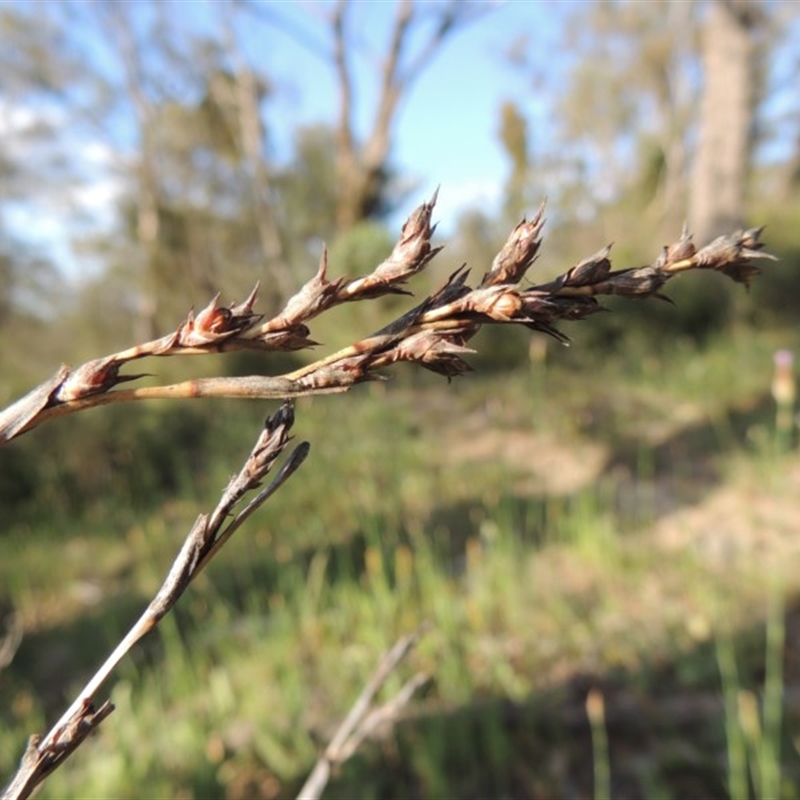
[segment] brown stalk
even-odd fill
[[[141,616],[89,681],[72,704],[44,737],[37,735],[31,736],[17,771],[3,791],[2,800],[19,800],[30,796],[34,789],[71,754],[115,708],[107,700],[97,709],[95,696],[116,666],[135,644],[156,627],[161,619],[172,609],[188,586],[207,565],[221,547],[249,516],[267,500],[294,472],[303,462],[309,451],[308,443],[301,443],[292,452],[271,483],[261,489],[261,483],[290,440],[289,433],[294,420],[292,404],[287,400],[268,421],[239,474],[231,480],[213,511],[199,517],[188,534],[161,587]],[[234,510],[247,495],[260,489],[239,511]]]
[[[607,247],[546,284],[521,285],[541,246],[543,208],[529,221],[520,221],[475,290],[466,283],[468,272],[463,268],[455,272],[441,289],[376,333],[299,370],[279,376],[212,377],[168,385],[118,389],[121,383],[141,379],[145,374],[121,374],[121,369],[132,361],[150,357],[198,355],[244,349],[271,351],[295,350],[314,346],[307,323],[337,305],[400,293],[408,279],[423,269],[441,248],[432,245],[434,196],[410,215],[390,256],[370,273],[360,277],[327,279],[327,254],[323,251],[318,271],[287,303],[279,315],[267,320],[254,311],[258,286],[243,303],[222,307],[216,296],[204,310],[190,316],[171,334],[71,369],[64,366],[51,378],[0,413],[0,445],[50,419],[108,403],[152,399],[214,397],[273,399],[342,392],[361,382],[380,378],[376,371],[399,361],[410,361],[451,378],[470,369],[461,356],[471,351],[465,345],[483,324],[520,324],[569,342],[556,323],[584,318],[602,309],[598,298],[606,294],[637,298],[652,296],[664,298],[660,290],[677,274],[692,270],[713,269],[747,286],[758,271],[754,260],[775,258],[762,250],[761,228],[735,232],[697,250],[687,230],[676,243],[666,246],[653,264],[613,271]]]

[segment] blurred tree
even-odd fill
[[[509,61],[532,76],[537,86],[537,103],[547,103],[547,129],[541,138],[548,150],[537,153],[537,169],[550,189],[551,209],[567,208],[572,219],[583,224],[598,217],[599,210],[619,212],[615,227],[634,212],[643,238],[672,235],[687,215],[699,240],[745,219],[748,180],[757,154],[755,145],[775,144],[775,137],[787,133],[775,120],[775,109],[770,107],[776,61],[797,58],[797,46],[786,47],[791,21],[797,14],[797,4],[783,0],[693,0],[689,2],[618,0],[598,0],[565,6],[561,46],[546,65],[526,33],[508,47]],[[796,68],[791,79],[796,88]]]
[[[63,52],[63,63],[52,52],[63,44],[58,30],[45,19],[37,24],[14,6],[0,6],[0,192],[0,329],[3,335],[0,339],[0,403],[6,400],[34,379],[42,379],[41,371],[36,369],[36,357],[50,330],[41,323],[53,317],[66,288],[43,251],[36,212],[27,202],[30,195],[38,193],[49,196],[54,203],[63,196],[58,187],[66,181],[77,180],[77,175],[65,159],[66,149],[60,138],[60,114],[49,98],[61,91],[76,71],[76,62],[69,51]],[[38,341],[30,342],[34,326],[38,326]],[[30,103],[31,94],[35,95],[37,103]]]
[[[42,357],[64,333],[52,327],[51,320],[65,309],[65,286],[50,261],[31,245],[9,234],[0,217],[0,366],[0,405],[6,403],[44,377],[42,363],[48,360]]]
[[[661,0],[645,3],[625,1],[597,2],[576,6],[566,30],[568,52],[573,54],[566,90],[560,93],[555,112],[562,128],[558,143],[572,146],[575,157],[584,163],[578,174],[589,179],[591,195],[603,202],[615,201],[624,194],[636,196],[635,205],[640,210],[643,203],[655,212],[656,226],[673,229],[683,217],[686,198],[687,156],[692,131],[691,119],[697,96],[697,40],[696,33],[697,3],[677,3]]]
[[[241,281],[236,279],[237,265],[250,267],[250,283],[256,269],[271,276],[262,289],[268,301],[279,303],[296,287],[287,259],[273,204],[266,138],[260,107],[269,90],[269,81],[245,63],[232,26],[227,24],[222,44],[188,31],[162,6],[153,4],[148,25],[143,19],[141,4],[117,3],[95,7],[101,28],[118,47],[125,92],[135,120],[137,148],[131,162],[129,193],[126,203],[128,230],[137,244],[140,280],[138,296],[139,318],[148,325],[136,338],[148,338],[175,323],[178,301],[185,312],[187,297],[201,303],[221,285],[220,272],[224,268],[226,289],[241,289]]]
[[[531,181],[531,171],[528,127],[527,122],[519,107],[513,101],[505,101],[501,107],[499,135],[501,143],[510,162],[510,171],[504,189],[503,211],[506,218],[516,222],[530,209],[526,193]]]
[[[354,92],[351,62],[354,41],[349,31],[352,2],[341,0],[336,5],[330,24],[334,43],[333,62],[336,71],[339,93],[338,123],[336,129],[337,157],[337,225],[340,230],[387,211],[385,193],[392,176],[389,164],[393,131],[401,103],[417,79],[450,35],[467,22],[473,20],[484,9],[480,3],[463,3],[453,0],[440,9],[436,8],[430,32],[416,51],[409,54],[410,43],[424,17],[423,5],[407,0],[399,0],[388,45],[378,67],[380,86],[371,127],[362,140],[356,135],[354,120]]]
[[[347,0],[338,0],[325,20],[326,34],[330,44],[320,52],[319,44],[308,29],[295,27],[270,4],[247,2],[243,4],[251,13],[284,31],[315,54],[327,60],[335,76],[338,94],[338,105],[334,127],[336,194],[336,228],[342,231],[364,220],[380,218],[392,210],[394,203],[400,199],[391,162],[392,138],[402,104],[420,77],[447,40],[468,24],[484,15],[492,6],[491,2],[449,0],[443,3],[416,3],[411,0],[397,0],[395,17],[385,46],[373,62],[378,84],[369,127],[363,134],[357,131],[355,112],[354,60],[361,52],[364,39],[374,48],[374,36],[362,37],[367,4],[357,4]],[[354,8],[362,14],[354,20]]]
[[[0,330],[2,330],[10,315],[15,274],[14,263],[12,257],[9,253],[0,250]]]
[[[754,142],[755,116],[758,94],[758,55],[757,36],[764,27],[766,9],[763,3],[757,3],[752,0],[712,0],[707,6],[703,27],[703,88],[700,109],[698,144],[692,172],[690,215],[692,229],[701,241],[741,225],[744,221],[746,184]]]
[[[325,123],[301,127],[295,131],[291,160],[276,172],[275,181],[281,200],[281,223],[286,231],[289,247],[302,252],[315,251],[318,257],[321,242],[332,242],[337,232],[336,146],[334,129]]]
[[[274,187],[273,170],[267,155],[267,137],[261,114],[261,104],[269,89],[268,83],[247,62],[230,15],[225,23],[225,41],[229,56],[234,68],[227,97],[219,97],[218,107],[230,109],[238,135],[234,138],[247,179],[262,252],[276,282],[276,295],[279,300],[285,300],[296,290],[296,283],[287,260],[285,241],[280,230],[274,200]]]

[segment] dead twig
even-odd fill
[[[292,452],[273,480],[263,489],[260,484],[290,440],[289,433],[294,420],[292,404],[287,400],[267,422],[242,469],[229,483],[214,510],[199,517],[188,534],[161,587],[145,611],[90,680],[72,704],[44,737],[36,735],[31,737],[17,772],[3,791],[3,800],[20,800],[29,796],[37,785],[63,762],[114,709],[108,701],[96,709],[95,695],[122,658],[172,609],[184,591],[243,522],[279,488],[303,462],[309,451],[308,443],[301,443]],[[260,490],[239,511],[234,510],[248,494]]]
[[[374,698],[391,674],[417,643],[425,629],[421,628],[416,631],[399,639],[381,659],[375,671],[317,762],[312,772],[298,794],[298,800],[319,800],[327,784],[333,768],[342,764],[351,757],[363,741],[380,726],[395,721],[402,708],[409,702],[415,691],[430,679],[426,674],[418,673],[407,682],[393,698],[377,708],[370,710]]]

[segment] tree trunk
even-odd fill
[[[690,217],[692,229],[700,242],[720,234],[724,230],[741,226],[744,218],[745,192],[751,150],[756,80],[756,50],[754,36],[758,23],[758,10],[753,0],[713,0],[709,6],[704,32],[703,53],[704,86],[701,99],[699,140],[693,168],[690,204]]]

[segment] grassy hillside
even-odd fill
[[[300,471],[233,540],[179,604],[178,612],[124,664],[110,692],[117,709],[94,738],[44,784],[44,797],[276,797],[293,795],[387,646],[425,621],[432,627],[385,691],[395,692],[412,671],[424,670],[432,679],[399,726],[363,748],[328,788],[329,797],[600,797],[607,769],[614,797],[798,796],[800,764],[796,747],[800,653],[796,645],[800,509],[800,458],[775,442],[770,382],[774,348],[800,346],[796,332],[741,333],[711,340],[701,352],[678,340],[655,351],[632,343],[625,356],[558,349],[528,368],[443,382],[418,377],[297,403],[296,437],[312,441],[312,456]],[[39,509],[36,520],[6,518],[0,563],[0,602],[21,615],[26,636],[13,664],[0,677],[0,772],[10,773],[30,732],[44,730],[147,602],[197,513],[207,510],[248,451],[266,409],[260,404],[218,404],[203,418],[202,443],[162,504],[154,507],[121,506],[119,496],[98,496],[72,517]],[[47,437],[49,425],[25,438]]]

